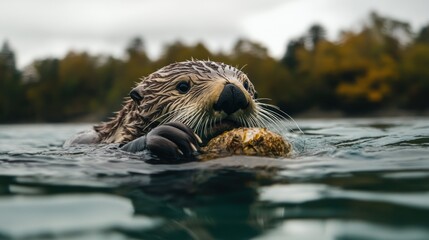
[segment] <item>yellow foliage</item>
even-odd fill
[[[245,39],[238,39],[231,52],[211,52],[201,43],[187,45],[180,42],[173,42],[165,47],[162,55],[157,60],[149,59],[144,49],[144,42],[139,38],[134,38],[125,50],[126,58],[120,59],[109,56],[94,56],[84,52],[70,52],[61,59],[49,58],[35,61],[32,66],[37,77],[32,81],[19,82],[19,77],[27,74],[8,68],[0,60],[0,82],[4,86],[0,90],[0,105],[5,109],[12,98],[20,106],[1,111],[0,122],[20,117],[32,120],[49,120],[58,121],[97,111],[107,114],[118,109],[123,98],[140,78],[146,76],[164,66],[174,62],[194,59],[219,61],[243,69],[254,84],[261,98],[269,98],[284,110],[302,111],[313,108],[338,109],[353,112],[384,106],[405,107],[424,110],[429,108],[429,31],[421,31],[421,35],[404,45],[395,34],[399,32],[409,33],[409,26],[405,23],[381,17],[373,13],[368,25],[356,32],[346,31],[342,33],[339,41],[328,41],[325,37],[325,29],[319,25],[314,25],[307,34],[287,44],[286,54],[280,61],[270,56],[267,48],[260,43]],[[21,112],[11,111],[18,108]]]
[[[389,56],[383,55],[385,56],[381,56],[378,63],[372,62],[373,64],[368,66],[364,75],[356,78],[354,82],[349,83],[347,82],[341,82],[337,88],[337,92],[339,96],[346,98],[361,98],[366,99],[371,102],[379,102],[388,96],[391,92],[391,87],[392,81],[398,77],[398,73],[396,64]]]

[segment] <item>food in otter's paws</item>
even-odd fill
[[[201,149],[203,154],[199,157],[203,161],[230,155],[245,155],[256,156],[279,157],[285,157],[289,156],[292,148],[291,144],[285,140],[279,135],[269,131],[265,128],[238,128],[226,132],[210,140],[206,146]]]

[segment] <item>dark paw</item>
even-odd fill
[[[194,160],[194,154],[200,150],[199,145],[201,141],[198,136],[194,133],[192,129],[181,123],[177,122],[171,122],[157,127],[152,130],[147,134],[146,139],[146,147],[162,161],[173,162],[178,160],[183,161],[190,161]],[[155,160],[158,162],[160,160]]]
[[[195,155],[200,149],[199,144],[201,144],[201,139],[194,133],[192,129],[181,123],[176,122],[172,122],[157,127],[150,131],[148,134],[138,138],[126,144],[121,147],[122,150],[135,153],[146,150],[148,150],[159,158],[146,161],[150,163],[175,163],[195,160]]]

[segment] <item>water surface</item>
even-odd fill
[[[0,239],[399,239],[429,239],[429,118],[388,118],[382,119],[297,120],[304,134],[294,129],[282,132],[294,145],[294,153],[291,159],[277,159],[235,156],[202,163],[192,163],[169,165],[147,165],[143,160],[148,155],[123,153],[113,146],[80,146],[63,150],[62,143],[76,132],[91,127],[85,124],[31,125],[0,125]]]

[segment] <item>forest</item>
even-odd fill
[[[292,116],[308,111],[338,111],[347,116],[356,116],[386,109],[402,110],[418,114],[428,113],[429,107],[429,24],[414,32],[408,23],[371,13],[359,30],[343,30],[336,41],[326,39],[326,30],[321,24],[314,24],[301,36],[286,44],[285,54],[280,60],[270,56],[266,47],[259,43],[248,39],[238,39],[230,52],[212,52],[201,43],[186,45],[179,41],[165,45],[162,55],[156,59],[150,59],[145,52],[144,39],[137,37],[131,40],[124,50],[126,58],[119,58],[108,55],[92,55],[86,52],[71,51],[61,58],[37,59],[23,69],[17,69],[12,43],[4,42],[0,52],[0,122],[50,122],[81,121],[88,118],[93,121],[105,119],[120,108],[123,99],[139,79],[172,62],[194,59],[219,61],[242,68],[254,84],[258,92],[259,97],[272,99],[268,102],[278,106],[284,111]]]

